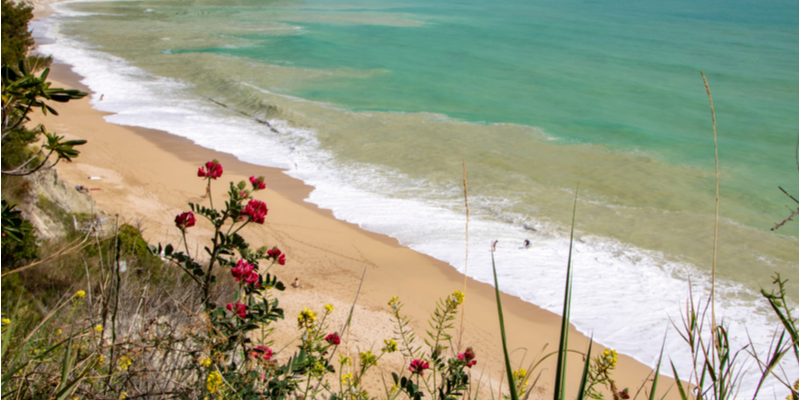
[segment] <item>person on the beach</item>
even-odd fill
[[[531,244],[531,242],[527,239],[525,239],[523,243],[525,249],[526,249],[530,248]]]
[[[101,94],[100,101],[102,101],[104,97],[104,94]]]
[[[295,288],[301,288],[302,286],[300,284],[299,279],[297,276],[291,285],[291,286]]]

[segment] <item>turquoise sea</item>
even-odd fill
[[[396,237],[403,244],[465,270],[462,159],[468,168],[471,219],[469,275],[489,282],[488,244],[498,238],[502,289],[557,313],[560,309],[559,287],[563,281],[572,195],[579,184],[575,325],[604,343],[652,364],[665,325],[679,314],[691,281],[696,294],[707,293],[711,265],[715,199],[714,141],[709,103],[700,71],[708,78],[716,112],[720,162],[720,241],[718,271],[723,316],[734,327],[756,329],[757,344],[767,346],[774,322],[757,291],[770,285],[774,271],[789,279],[789,295],[798,302],[798,222],[789,222],[774,233],[769,229],[798,206],[777,188],[798,194],[798,3],[794,1],[713,0],[677,1],[550,1],[344,0],[340,1],[168,0],[158,1],[74,2],[56,6],[57,13],[35,28],[55,41],[41,48],[74,67],[96,94],[95,107],[115,113],[110,122],[161,129],[257,164],[281,167],[316,188],[309,200],[366,229]],[[668,347],[677,355],[682,345],[676,334]],[[605,315],[610,308],[618,311],[611,328]],[[742,328],[733,335],[743,344],[747,336]],[[524,238],[533,241],[533,249],[521,249]]]

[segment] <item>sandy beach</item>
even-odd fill
[[[297,276],[304,287],[296,289],[290,287],[278,296],[287,317],[273,339],[291,352],[291,340],[298,335],[293,318],[305,307],[319,311],[326,302],[334,305],[331,324],[333,330],[342,323],[355,296],[363,273],[364,280],[354,316],[353,325],[341,350],[355,355],[364,350],[378,351],[393,330],[387,303],[392,296],[399,296],[418,336],[423,336],[436,301],[459,289],[466,292],[464,328],[460,348],[472,346],[477,354],[478,365],[473,369],[474,378],[483,377],[498,392],[502,374],[502,349],[493,287],[467,278],[458,273],[449,265],[401,246],[395,239],[363,230],[352,224],[335,219],[331,212],[304,201],[313,188],[283,174],[281,170],[244,163],[230,155],[203,148],[186,139],[163,132],[107,123],[103,118],[106,114],[92,108],[88,98],[55,106],[60,116],[35,116],[33,123],[44,123],[50,131],[71,139],[85,139],[89,142],[80,148],[81,155],[71,163],[60,163],[57,167],[59,177],[74,185],[89,187],[98,208],[126,223],[141,226],[149,243],[179,243],[180,234],[173,222],[175,215],[188,210],[187,202],[204,203],[204,182],[196,176],[197,168],[208,160],[217,159],[224,166],[224,175],[212,185],[212,195],[216,205],[223,203],[229,181],[242,181],[253,175],[266,177],[267,189],[257,193],[255,197],[268,203],[269,211],[264,226],[249,225],[242,233],[254,246],[278,246],[287,256],[286,265],[271,269],[287,285]],[[512,366],[526,366],[543,347],[545,355],[557,349],[561,317],[505,294],[502,298],[510,349],[514,349]],[[649,367],[629,357],[621,355],[614,375],[620,388],[630,387],[633,394],[652,372]],[[531,398],[545,398],[551,396],[556,359],[550,356],[533,374],[542,373]],[[54,87],[67,87],[88,90],[68,65],[55,63],[50,75]],[[197,226],[189,230],[189,249],[203,248],[212,232],[209,222],[198,220]],[[372,371],[369,380],[375,382],[370,394],[380,396],[380,375],[400,368],[400,358],[385,358],[378,370]],[[570,355],[567,387],[576,388],[582,362],[580,355]],[[585,352],[589,339],[572,328],[569,348]],[[663,394],[672,385],[672,379],[664,377],[658,387]],[[489,243],[472,243],[470,251],[488,251]],[[597,344],[592,352],[602,352],[605,348]],[[459,336],[456,332],[453,343],[457,345]]]

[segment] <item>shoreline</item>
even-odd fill
[[[211,186],[214,198],[221,199],[228,180],[246,180],[249,175],[266,175],[267,190],[257,193],[255,197],[266,201],[271,211],[264,227],[247,227],[245,235],[255,246],[277,244],[288,255],[287,265],[275,271],[285,283],[298,274],[306,288],[298,290],[289,289],[279,296],[289,318],[305,307],[319,308],[326,302],[334,303],[339,318],[354,296],[363,268],[367,269],[364,289],[359,298],[352,335],[355,343],[378,345],[391,334],[386,303],[392,295],[399,295],[417,333],[421,334],[438,298],[467,286],[465,333],[464,345],[476,347],[480,368],[487,367],[486,374],[494,378],[493,386],[499,386],[502,359],[493,288],[460,274],[448,264],[401,246],[396,239],[364,230],[353,224],[335,219],[330,211],[304,201],[314,188],[284,174],[282,170],[241,162],[232,155],[203,148],[186,139],[162,131],[110,124],[101,118],[107,114],[93,109],[87,99],[55,105],[61,116],[34,119],[60,134],[89,140],[73,163],[57,166],[61,176],[73,184],[83,184],[102,189],[92,193],[98,206],[110,214],[118,214],[129,221],[141,221],[148,242],[177,242],[178,234],[171,222],[176,214],[187,209],[186,201],[199,202],[204,186],[195,176],[196,167],[215,157],[225,167],[224,180]],[[525,347],[534,355],[546,342],[550,351],[557,348],[560,317],[516,297],[502,294],[510,349]],[[637,388],[653,370],[631,358],[621,355],[615,376],[621,387]],[[55,86],[87,88],[79,83],[81,78],[65,64],[54,63],[50,77]],[[551,389],[555,358],[543,364],[544,397]],[[571,327],[571,349],[586,349],[588,338]],[[580,357],[571,355],[568,384],[576,385],[580,367]],[[209,232],[208,224],[198,223],[197,229],[191,231],[188,240],[193,245]],[[362,326],[374,319],[382,322],[382,327]],[[515,365],[521,362],[520,351],[511,355]],[[87,181],[86,176],[102,176],[102,181]],[[596,353],[606,348],[596,343]],[[295,332],[280,333],[286,339]],[[670,385],[662,385],[661,393]]]

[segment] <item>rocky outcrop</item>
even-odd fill
[[[82,229],[78,224],[83,220],[100,221],[105,220],[105,213],[95,208],[95,202],[87,192],[78,190],[76,186],[59,178],[56,169],[50,169],[25,177],[29,184],[30,196],[33,201],[22,203],[20,207],[26,217],[34,226],[40,239],[51,239],[65,236],[65,224],[74,223],[77,228]]]

